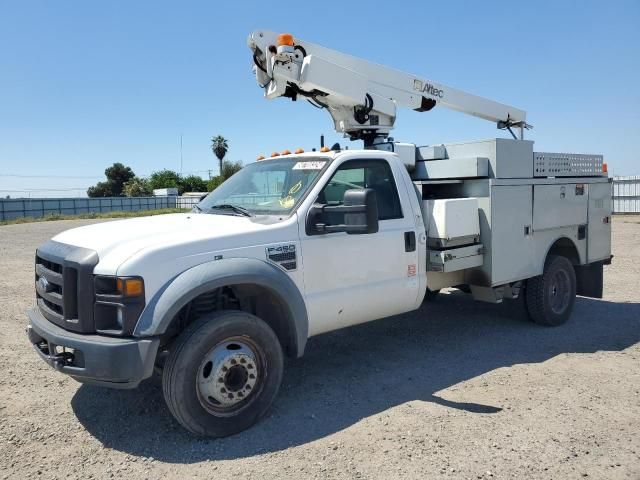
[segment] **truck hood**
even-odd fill
[[[72,229],[55,236],[53,240],[63,243],[91,249],[97,252],[100,260],[99,270],[112,270],[129,258],[142,250],[161,247],[172,248],[188,245],[202,245],[202,241],[208,244],[215,243],[215,249],[224,249],[240,246],[249,234],[257,231],[273,229],[274,225],[265,225],[252,218],[231,215],[203,214],[189,213],[185,214],[170,214],[105,222]],[[185,254],[194,253],[189,247],[180,250]]]

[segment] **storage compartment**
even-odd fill
[[[478,242],[480,234],[478,207],[478,202],[476,198],[462,198],[458,199],[436,199],[423,201],[426,218],[430,219],[427,233],[429,246],[439,248],[472,244]]]
[[[611,183],[597,183],[589,185],[588,196],[588,216],[587,239],[587,262],[592,262],[609,258],[611,253]]]
[[[442,250],[433,250],[429,251],[429,260],[427,270],[435,272],[442,272],[447,273],[480,266],[483,264],[483,246],[479,244],[469,246]]]
[[[422,161],[416,162],[415,169],[412,173],[412,179],[417,180],[449,179],[489,177],[489,159],[482,157],[469,157],[467,158],[459,158],[442,160]]]
[[[448,159],[454,161],[458,158],[483,157],[489,159],[489,176],[493,178],[533,178],[533,142],[526,140],[516,140],[500,138],[486,140],[449,144],[445,145]]]
[[[513,281],[538,275],[538,267],[545,259],[534,258],[533,249],[534,233],[531,227],[532,219],[532,185],[519,185],[517,186],[493,186],[491,191],[490,238],[485,243],[489,251],[490,257],[483,267],[486,271],[491,286],[500,285]]]
[[[587,200],[588,198],[587,189],[591,185],[583,184],[558,184],[554,185],[534,185],[533,227],[534,231],[567,226],[572,225],[582,225],[587,223]]]

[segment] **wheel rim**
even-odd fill
[[[248,405],[256,396],[261,387],[265,371],[263,358],[257,345],[249,339],[244,337],[234,337],[226,340],[213,347],[204,357],[198,369],[196,381],[196,388],[199,400],[203,407],[215,414],[224,416],[234,414]]]
[[[564,312],[568,306],[570,301],[570,280],[568,274],[563,270],[557,270],[551,277],[549,284],[549,297],[551,310],[556,314],[560,314]]]

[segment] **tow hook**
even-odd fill
[[[48,355],[49,360],[55,369],[60,370],[65,366],[72,365],[74,359],[74,355],[72,352],[65,351],[52,355]]]
[[[57,370],[62,370],[63,367],[73,365],[74,359],[74,352],[62,346],[62,351],[56,353],[56,347],[51,345],[44,339],[37,334],[29,324],[26,329],[30,340],[34,344],[51,366]]]

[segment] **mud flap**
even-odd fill
[[[603,262],[596,262],[588,265],[578,265],[574,266],[575,270],[577,285],[577,295],[594,298],[603,298]]]

